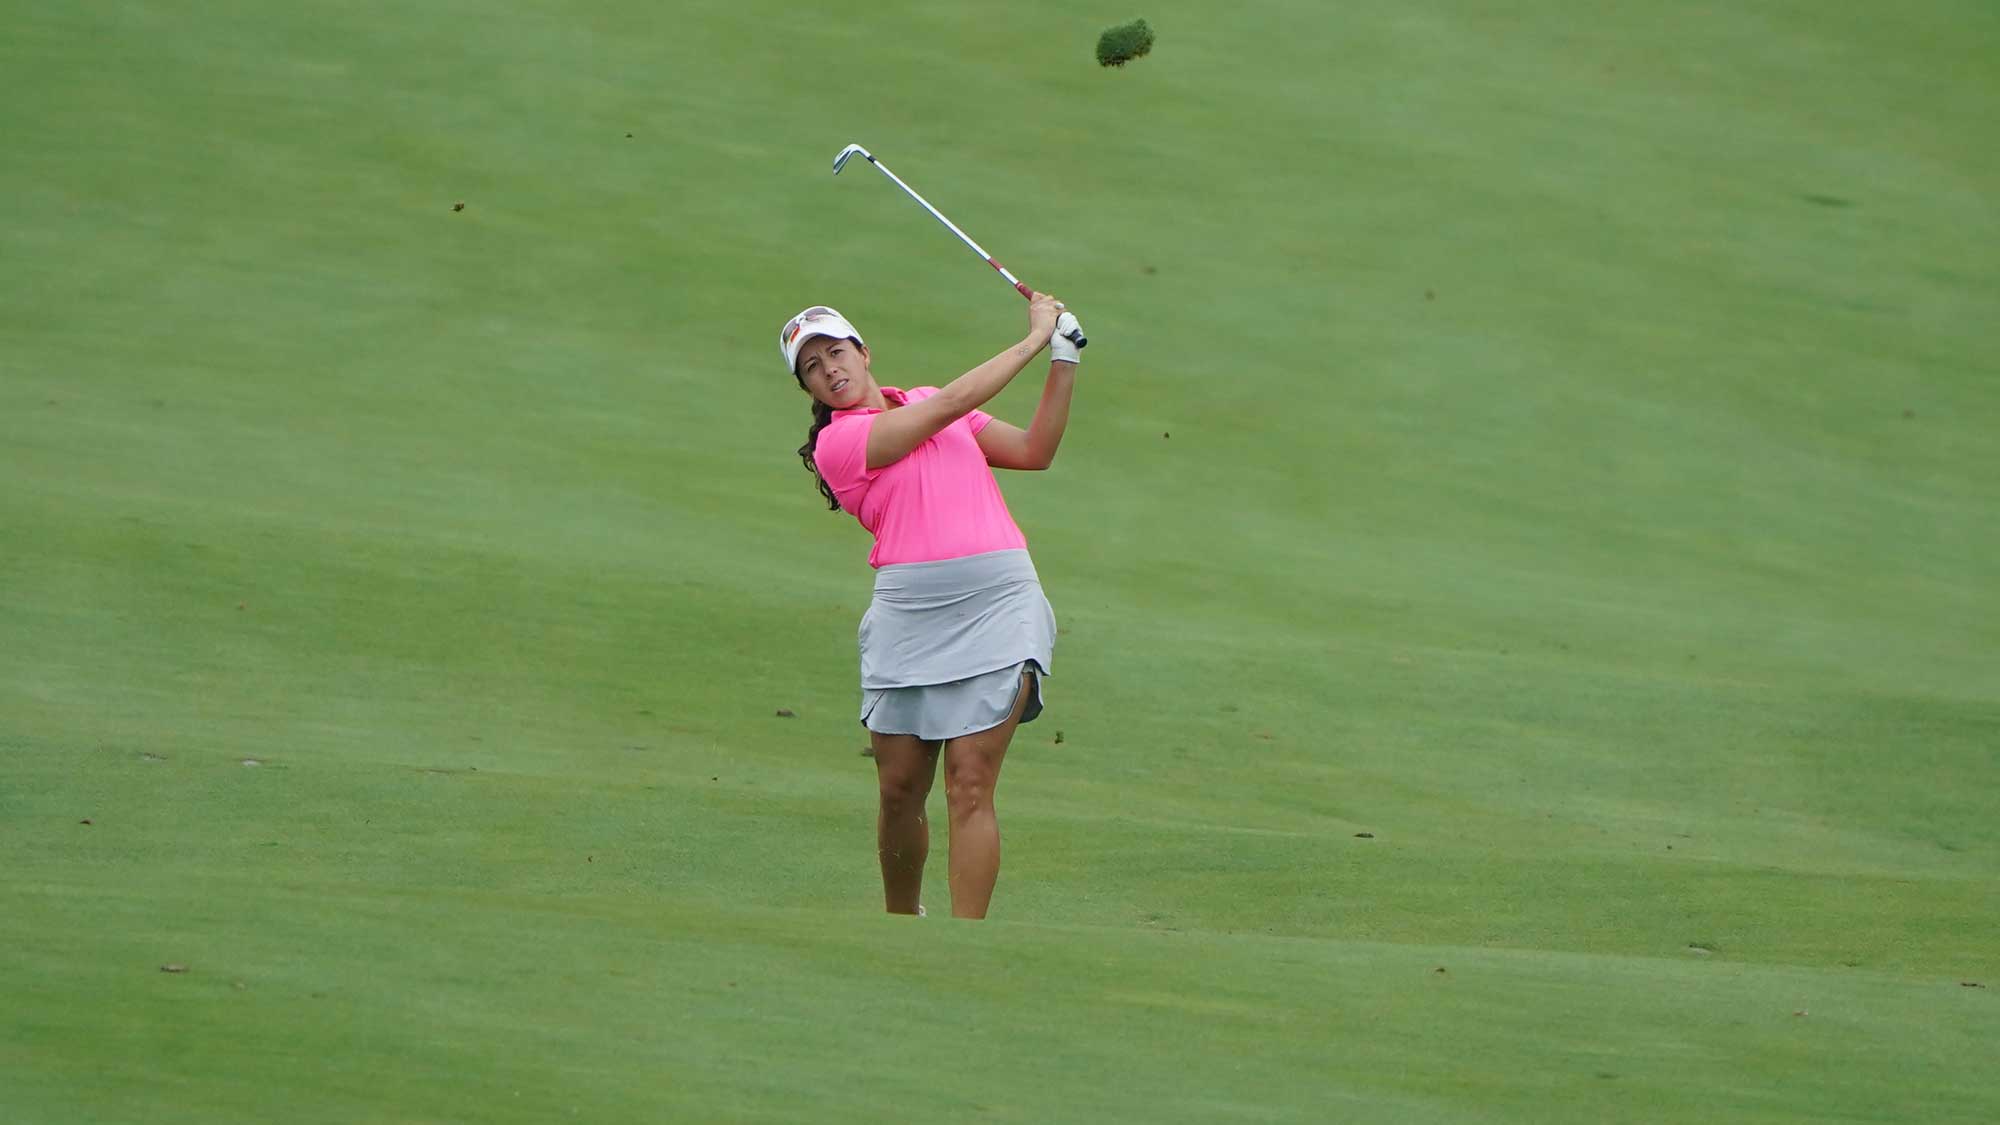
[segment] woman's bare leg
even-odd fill
[[[1011,714],[998,726],[943,743],[950,831],[948,864],[953,917],[978,919],[986,916],[1000,867],[1000,837],[993,798],[1005,755],[1034,685],[1032,671],[1023,671],[1021,687]]]
[[[918,908],[929,839],[925,804],[934,780],[940,745],[908,735],[870,734],[878,776],[880,803],[878,815],[878,853],[884,888],[885,909],[890,913],[915,914]]]

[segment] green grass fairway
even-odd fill
[[[1659,1122],[2000,1121],[2000,336],[2000,9],[1989,2],[1664,4],[1372,0],[1146,7],[433,2],[11,4],[0,68],[0,1122]],[[1073,303],[1094,340],[1057,469],[1004,481],[1064,627],[1044,721],[1022,729],[999,795],[1008,859],[989,923],[949,921],[937,824],[926,921],[879,914],[872,770],[855,714],[853,630],[869,594],[865,533],[822,508],[795,457],[808,409],[777,361],[776,326],[808,302],[834,303],[867,332],[884,383],[940,383],[1019,338],[1024,305],[871,168],[828,174],[847,142],[864,143],[1030,282]],[[1153,55],[1116,72],[1093,63],[1099,31],[1142,14],[1159,33]],[[996,407],[1025,424],[1039,392],[1039,364]]]

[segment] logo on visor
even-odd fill
[[[793,362],[793,347],[808,326],[816,322],[827,322],[835,326],[832,330],[822,329],[820,334],[845,335],[851,332],[838,312],[826,306],[813,306],[796,315],[781,330],[781,347],[788,362]]]
[[[783,342],[787,344],[796,338],[807,322],[840,315],[830,308],[823,306],[814,306],[797,315],[787,326],[783,334]]]

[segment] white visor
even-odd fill
[[[817,336],[853,339],[857,344],[864,343],[857,331],[838,311],[826,306],[811,306],[788,320],[781,329],[780,338],[781,353],[789,371],[795,374],[798,353],[806,342]]]

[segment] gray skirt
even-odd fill
[[[1051,672],[1056,622],[1027,551],[1008,550],[942,561],[884,566],[877,571],[874,596],[858,630],[862,695],[860,719],[869,730],[885,734],[909,734],[929,741],[955,738],[1002,724],[1012,711],[1021,691],[1029,691],[1021,722],[1029,721],[1041,712],[1040,680]],[[1022,675],[1032,672],[1024,689]]]

